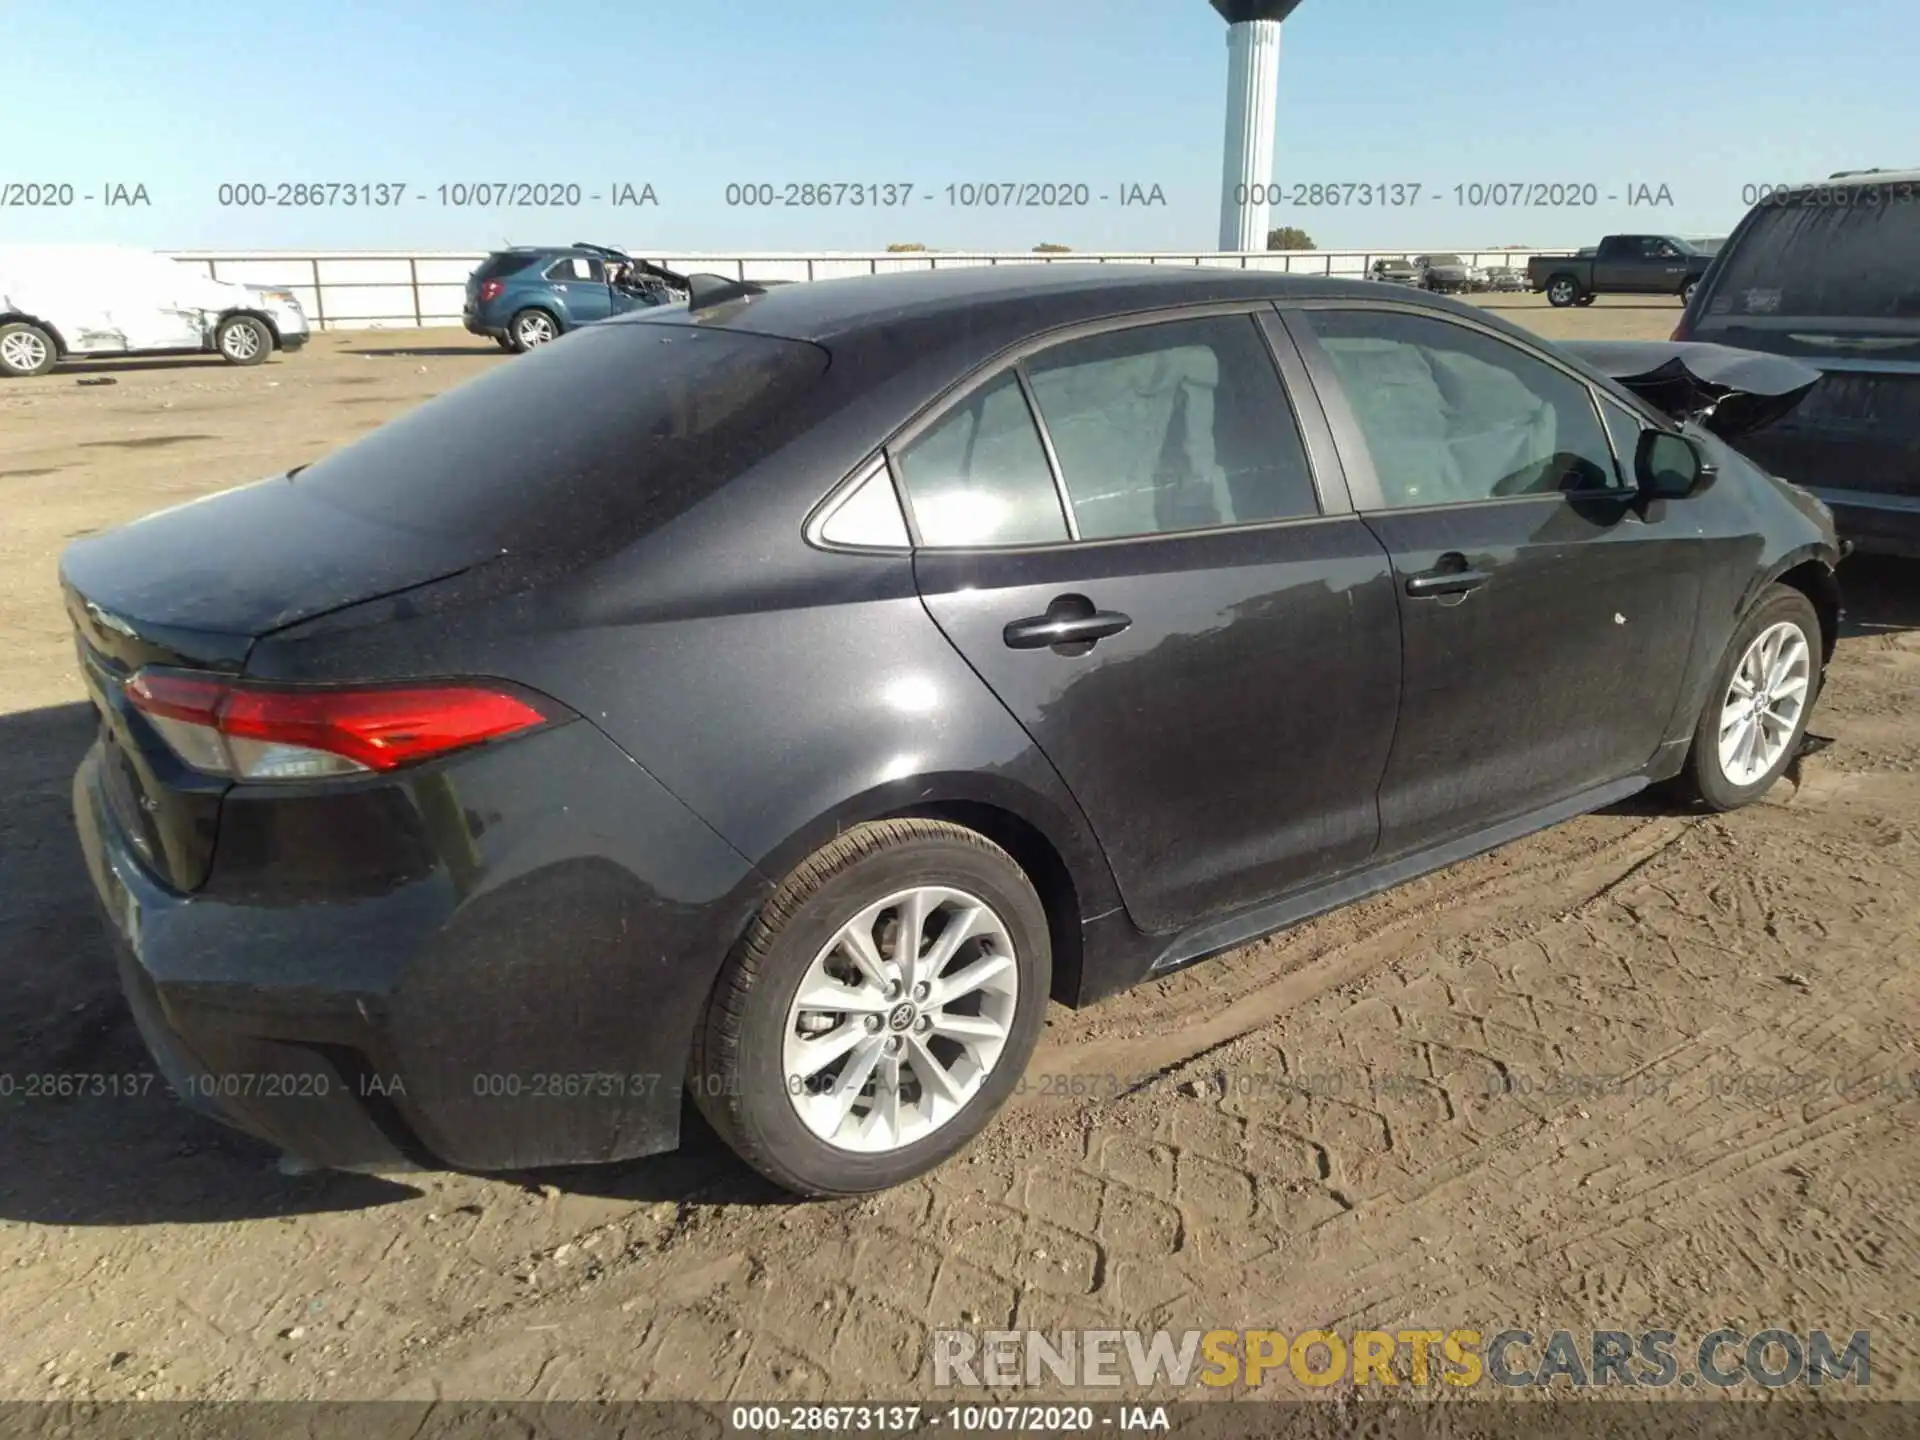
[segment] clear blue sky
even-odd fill
[[[909,239],[940,248],[1208,248],[1216,241],[1226,62],[1224,27],[1204,0],[678,0],[464,0],[0,0],[0,182],[63,182],[97,198],[110,183],[146,186],[148,207],[0,208],[0,239],[103,239],[168,248],[489,248],[499,243],[599,239],[645,252],[875,248]],[[1914,0],[1696,0],[1640,6],[1566,0],[1308,0],[1284,29],[1275,180],[1420,183],[1418,207],[1275,208],[1272,223],[1302,225],[1323,248],[1585,244],[1609,228],[1720,235],[1743,213],[1743,184],[1809,179],[1849,166],[1920,164],[1920,5]],[[439,185],[493,181],[577,182],[585,195],[651,183],[658,206],[515,211],[442,205]],[[916,198],[905,209],[729,209],[724,188],[734,182],[912,181]],[[405,181],[405,201],[390,209],[222,209],[222,182],[380,182]],[[964,209],[946,203],[947,184],[1002,179],[1087,183],[1096,202],[1084,210]],[[1453,185],[1507,180],[1593,183],[1603,199],[1595,209],[1466,208]],[[1097,196],[1159,185],[1166,205],[1122,208]],[[1626,206],[1634,185],[1669,188],[1672,206]]]

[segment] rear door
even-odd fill
[[[917,581],[932,617],[1044,751],[1090,818],[1136,924],[1165,933],[1364,863],[1378,843],[1377,791],[1392,734],[1399,675],[1396,613],[1385,551],[1351,512],[1323,418],[1308,407],[1296,415],[1277,365],[1299,366],[1268,306],[1190,310],[1073,332],[984,377],[890,452],[913,521]]]
[[[552,284],[570,325],[578,325],[608,318],[613,312],[610,287],[605,276],[604,263],[599,257],[575,255],[560,258],[548,267],[545,276]]]
[[[1835,509],[1841,530],[1866,545],[1920,551],[1920,184],[1890,182],[1787,192],[1756,208],[1726,244],[1707,293],[1697,298],[1688,338],[1797,357],[1823,371],[1823,381],[1781,421],[1742,437],[1740,448],[1768,469],[1813,490]]]
[[[1688,501],[1642,506],[1619,456],[1639,426],[1621,405],[1598,396],[1585,380],[1553,358],[1469,321],[1400,307],[1301,305],[1287,315],[1326,409],[1356,505],[1391,554],[1400,613],[1404,668],[1399,721],[1380,794],[1383,854],[1403,854],[1488,829],[1634,776],[1654,758],[1675,709],[1691,647],[1706,552]]]
[[[1629,291],[1634,287],[1637,277],[1638,264],[1637,237],[1612,236],[1604,238],[1592,257],[1593,286],[1596,291],[1611,292]]]

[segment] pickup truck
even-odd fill
[[[1591,304],[1598,294],[1671,294],[1687,300],[1714,258],[1678,237],[1658,235],[1613,235],[1605,237],[1595,249],[1575,255],[1536,256],[1528,259],[1528,275],[1532,290],[1545,292],[1550,304],[1557,307]]]

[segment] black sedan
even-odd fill
[[[159,1065],[188,1100],[318,1166],[495,1170],[631,1157],[675,1146],[687,1094],[748,1162],[796,1192],[842,1195],[897,1184],[956,1153],[1018,1086],[1050,999],[1078,1006],[1663,781],[1720,810],[1761,796],[1796,756],[1837,630],[1836,538],[1821,506],[1567,353],[1467,305],[1376,284],[1207,269],[1058,265],[721,288],[582,330],[442,396],[306,468],[176,508],[71,546],[61,576],[101,731],[74,784],[82,845],[121,946],[125,994]]]

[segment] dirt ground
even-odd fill
[[[1725,818],[1694,818],[1640,804],[1575,821],[1081,1013],[1054,1010],[1028,1093],[964,1158],[924,1181],[867,1202],[789,1204],[697,1132],[680,1154],[607,1169],[504,1178],[283,1176],[268,1151],[178,1109],[166,1096],[51,1101],[22,1094],[26,1075],[151,1070],[121,1003],[68,816],[68,780],[91,730],[54,581],[58,551],[71,538],[307,460],[506,357],[455,332],[327,334],[305,353],[246,371],[203,359],[90,364],[0,386],[0,1069],[17,1078],[0,1114],[0,1398],[863,1398],[925,1394],[930,1327],[1673,1329],[1686,1341],[1719,1327],[1872,1332],[1872,1397],[1919,1399],[1920,1245],[1910,1219],[1920,1195],[1920,567],[1849,562],[1847,631],[1813,730],[1832,740],[1760,805]],[[1519,297],[1489,302],[1551,337],[1664,338],[1678,316],[1673,304],[1616,302],[1560,313]]]

